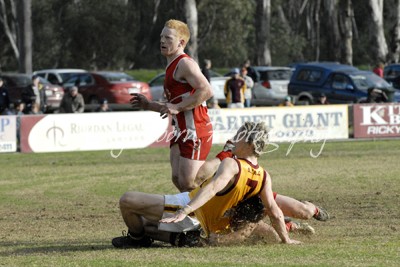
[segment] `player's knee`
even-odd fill
[[[121,210],[126,209],[132,206],[135,202],[139,200],[135,193],[136,192],[125,192],[121,197],[119,201],[120,208]]]
[[[315,205],[309,202],[305,201],[304,200],[303,205],[302,212],[303,216],[302,220],[303,219],[307,220],[312,218],[315,212]]]
[[[182,180],[179,183],[179,188],[181,192],[187,192],[192,191],[195,187],[194,181]]]
[[[175,187],[182,192],[183,192],[181,189],[181,184],[180,186],[179,178],[174,176],[172,177],[172,181]]]

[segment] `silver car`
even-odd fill
[[[292,69],[288,67],[266,66],[251,66],[249,71],[247,75],[251,77],[254,82],[254,86],[252,89],[252,93],[251,106],[274,106],[279,104],[284,101],[285,97],[288,96],[288,86],[292,73]],[[225,77],[229,78],[232,74],[233,69],[224,75]],[[223,93],[223,87],[222,90]]]
[[[280,104],[285,98],[288,94],[288,86],[292,73],[292,69],[288,67],[261,66],[260,66],[254,66],[253,68],[257,74],[255,78],[253,78],[255,84],[252,90],[252,97],[251,104],[255,106],[272,106]]]
[[[51,84],[61,85],[72,76],[76,74],[82,73],[86,73],[86,70],[80,69],[42,69],[44,70],[39,70],[34,72],[33,74],[36,75],[40,76],[48,80]]]

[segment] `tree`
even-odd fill
[[[269,45],[270,31],[271,7],[271,0],[257,0],[257,5],[255,15],[256,19],[255,23],[256,37],[256,65],[271,65],[271,57]]]
[[[390,34],[391,38],[390,39],[390,41],[389,62],[394,63],[398,63],[400,58],[400,0],[396,0],[395,2],[395,6],[393,9],[395,12],[395,20],[391,29]]]
[[[189,46],[187,47],[189,55],[195,60],[198,62],[198,17],[197,12],[196,1],[194,0],[185,0],[184,7],[186,19],[186,21],[190,30],[191,34],[190,43],[189,41]]]
[[[18,46],[20,54],[19,61],[19,72],[23,73],[27,73],[32,74],[32,36],[31,13],[31,0],[17,0],[17,10],[18,32]]]
[[[341,54],[340,48],[341,38],[339,30],[338,11],[338,0],[326,0],[322,2],[323,6],[323,18],[326,18],[325,23],[326,31],[324,32],[328,35],[326,37],[327,47],[327,51],[329,59],[333,61],[340,61],[340,52]]]
[[[17,42],[17,17],[16,12],[17,14],[15,2],[13,0],[9,1],[9,5],[6,5],[5,1],[4,0],[0,0],[0,21],[3,26],[4,31],[10,44],[16,60],[19,61],[20,55]]]
[[[383,22],[383,8],[384,0],[369,0],[369,4],[371,15],[372,20],[371,21],[371,34],[372,50],[374,57],[375,62],[386,62],[387,60],[388,50],[386,41],[384,33]]]
[[[320,0],[316,0],[309,2],[307,5],[306,19],[307,31],[307,39],[309,40],[309,44],[310,44],[308,47],[310,50],[311,59],[314,61],[319,61],[320,59],[320,22],[319,18],[320,8]],[[303,2],[306,3],[306,1]]]
[[[352,31],[354,12],[353,14],[352,0],[340,0],[340,30],[342,42],[341,51],[342,49],[341,56],[341,63],[352,65],[353,63],[353,52],[352,48],[353,34],[353,29]]]

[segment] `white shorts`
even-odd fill
[[[183,193],[179,193],[174,195],[164,195],[164,210],[162,218],[170,217],[174,215],[176,211],[187,205],[190,201],[189,195],[188,191]],[[200,229],[200,223],[195,217],[187,216],[185,219],[177,223],[159,223],[158,229],[162,231],[175,232],[184,232],[196,230]]]

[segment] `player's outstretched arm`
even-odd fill
[[[226,187],[229,183],[232,178],[239,172],[239,168],[235,160],[230,158],[226,158],[221,164],[216,174],[208,184],[199,190],[195,197],[183,208],[176,212],[174,216],[162,219],[160,222],[165,223],[171,223],[178,222],[184,219],[187,215],[196,210],[202,206],[206,203],[220,191]]]

